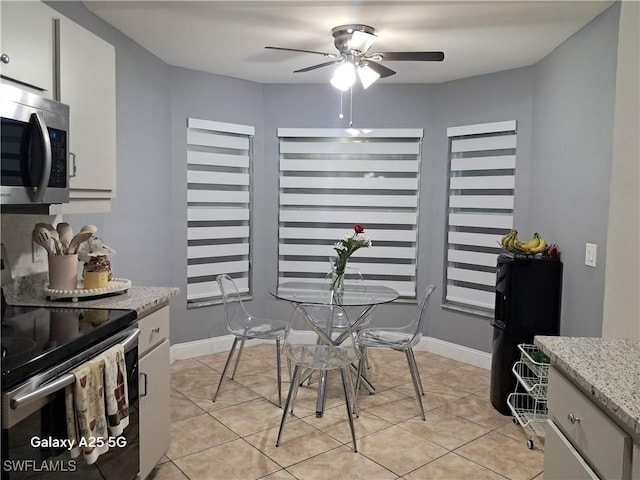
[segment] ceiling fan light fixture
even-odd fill
[[[355,66],[350,62],[346,62],[338,66],[334,72],[330,81],[331,84],[336,88],[342,91],[346,91],[354,84],[356,77]]]
[[[349,50],[364,53],[372,46],[376,39],[376,35],[365,31],[355,30],[352,34],[351,38],[347,43]]]
[[[366,89],[376,81],[380,78],[380,75],[370,67],[367,65],[362,65],[357,71],[358,76],[361,82],[364,89]]]

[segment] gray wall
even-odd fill
[[[110,214],[68,215],[64,218],[77,229],[87,223],[95,223],[105,243],[115,249],[118,254],[112,258],[118,276],[131,279],[136,285],[171,286],[174,280],[171,263],[166,261],[168,257],[169,217],[172,207],[171,193],[175,187],[169,169],[172,162],[171,139],[170,67],[90,12],[79,2],[47,2],[50,6],[115,46],[116,72],[116,104],[117,172],[116,195]]]
[[[172,161],[169,167],[172,182],[170,215],[171,221],[169,227],[171,236],[166,259],[172,266],[172,285],[179,286],[186,294],[186,266],[187,248],[186,231],[187,227],[186,214],[187,193],[186,188],[186,134],[187,118],[197,118],[256,126],[254,170],[256,180],[254,191],[255,206],[253,232],[262,232],[260,224],[265,222],[261,212],[266,184],[261,180],[265,174],[262,155],[264,134],[262,106],[262,87],[258,84],[228,77],[211,75],[180,68],[171,68],[171,115]],[[221,305],[187,310],[184,305],[187,300],[183,297],[173,302],[171,334],[172,344],[227,334]],[[252,240],[254,249],[259,247],[261,235],[257,234]],[[257,251],[254,255],[254,265],[261,263],[261,253]],[[251,310],[260,311],[258,306],[250,305]]]
[[[584,28],[539,64],[525,68],[435,85],[375,85],[364,93],[358,91],[354,100],[354,125],[364,127],[422,127],[425,132],[421,176],[419,248],[419,288],[433,281],[442,295],[447,148],[446,127],[456,125],[514,119],[518,121],[518,170],[516,224],[521,232],[539,231],[561,247],[565,264],[562,334],[599,336],[604,286],[604,264],[589,272],[582,265],[585,241],[599,243],[599,259],[603,260],[607,227],[608,187],[618,14],[617,4]],[[346,124],[338,119],[339,94],[329,85],[264,85],[172,67],[166,65],[96,17],[79,2],[54,2],[50,5],[116,46],[117,78],[118,192],[111,214],[70,216],[71,224],[97,223],[107,243],[119,252],[113,262],[119,276],[130,278],[137,285],[177,286],[186,291],[185,125],[188,116],[256,126],[253,241],[254,297],[248,307],[259,314],[289,316],[290,306],[273,300],[268,293],[277,276],[277,127],[338,127]],[[426,335],[487,352],[491,350],[491,329],[488,319],[442,309],[437,301],[430,306]],[[226,334],[220,306],[187,310],[184,293],[172,302],[171,340],[173,344]],[[375,317],[409,315],[415,307],[401,304],[378,309]]]
[[[619,5],[615,5],[595,19],[538,64],[534,71],[534,83],[533,160],[530,175],[532,200],[529,205],[530,224],[561,248],[564,265],[563,306],[561,333],[572,336],[600,336],[602,331],[605,265],[615,92]],[[585,242],[598,244],[597,265],[595,269],[584,264]]]
[[[424,129],[423,151],[420,175],[420,211],[418,241],[419,258],[418,289],[422,290],[430,283],[436,284],[438,290],[428,308],[427,335],[443,340],[486,351],[491,349],[492,330],[486,317],[473,316],[442,309],[443,289],[444,252],[448,155],[447,126],[516,119],[519,126],[518,166],[526,173],[519,178],[525,179],[530,155],[531,107],[531,74],[529,69],[519,69],[438,85],[374,85],[365,92],[357,92],[354,100],[354,127],[420,127]],[[304,126],[308,127],[345,126],[345,120],[338,120],[339,94],[332,86],[305,85],[301,86],[278,85],[265,87],[265,110],[267,117],[265,124],[273,126],[266,138],[265,161],[270,164],[272,191],[265,204],[268,209],[264,217],[277,219],[277,187],[278,153],[275,126],[284,127]],[[269,270],[259,290],[267,290],[275,281],[275,271],[277,267],[277,224],[273,221],[266,237],[274,240],[264,263]],[[378,308],[374,315],[374,323],[390,317],[409,318],[415,309],[415,304],[395,304]],[[267,306],[269,314],[283,316],[290,312],[290,307],[269,299]],[[526,184],[524,180],[522,189],[518,184],[518,196],[522,195],[522,205],[526,207]],[[293,112],[290,105],[297,105]]]

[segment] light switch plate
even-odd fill
[[[40,245],[34,242],[32,242],[32,261],[33,263],[44,262],[47,258],[47,251]]]
[[[597,248],[597,244],[586,243],[585,254],[585,265],[593,267],[596,267]]]

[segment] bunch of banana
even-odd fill
[[[518,231],[514,229],[502,237],[500,243],[503,248],[511,253],[522,255],[534,255],[543,252],[546,248],[547,245],[545,239],[536,232],[528,242],[521,242],[518,238]]]

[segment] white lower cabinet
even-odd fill
[[[593,471],[581,456],[551,420],[547,420],[545,440],[544,467],[544,479],[551,480],[555,479],[560,480],[581,479],[598,480],[598,476]]]
[[[170,392],[168,367],[169,359],[169,340],[164,340],[161,344],[145,355],[139,361],[139,365],[141,377],[139,407],[140,405],[140,474],[142,479],[146,478],[169,448],[170,442]]]
[[[140,335],[139,340],[139,394],[140,478],[145,479],[168,449],[170,444],[170,376],[169,367],[170,361],[169,336],[169,307],[166,306],[140,319],[139,320]]]
[[[632,438],[610,418],[589,397],[570,382],[561,372],[552,366],[549,374],[548,397],[549,421],[546,430],[544,480],[565,480],[599,478],[605,479],[626,480],[631,479],[632,451]]]

